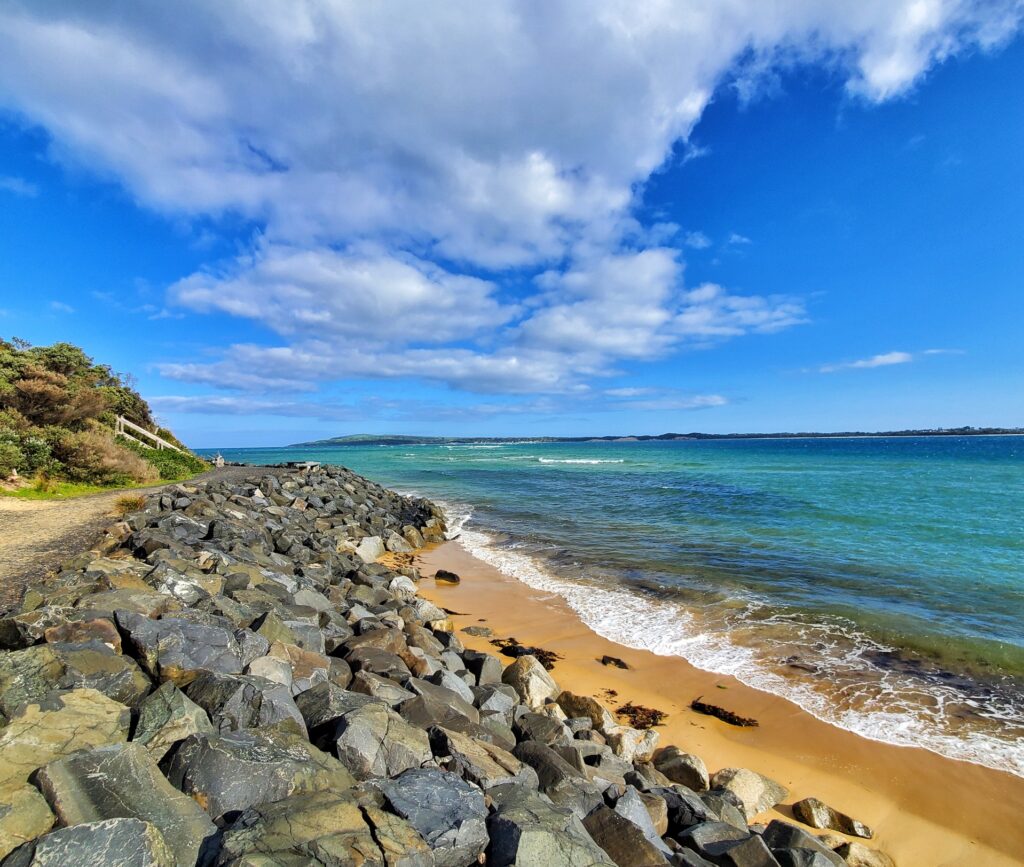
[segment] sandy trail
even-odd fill
[[[104,529],[117,519],[114,508],[119,498],[126,495],[147,494],[176,483],[128,490],[118,490],[64,500],[34,501],[0,496],[0,612],[8,610],[19,601],[25,587],[44,578],[66,560],[90,548]],[[191,482],[230,477],[253,476],[253,468],[225,467],[196,476]]]

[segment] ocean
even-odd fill
[[[785,697],[822,719],[875,740],[923,748],[1024,776],[1024,437],[926,437],[918,438],[849,438],[437,446],[358,446],[274,449],[220,449],[228,460],[262,464],[301,459],[341,464],[396,489],[442,501],[459,543],[480,558],[536,588],[563,596],[593,630],[623,645],[686,658],[696,666]]]

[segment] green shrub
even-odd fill
[[[8,439],[0,439],[0,479],[5,479],[9,477],[14,470],[22,471],[25,464],[25,456],[17,443]]]
[[[104,429],[98,428],[80,432],[65,431],[53,446],[55,456],[64,465],[67,477],[72,481],[114,486],[155,481],[160,476],[155,467],[133,452],[115,442],[111,433]]]
[[[209,464],[187,451],[176,452],[170,449],[160,450],[152,448],[148,448],[131,441],[118,439],[122,445],[144,459],[157,469],[162,480],[176,480],[186,478],[209,469]]]

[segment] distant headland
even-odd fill
[[[638,442],[661,441],[752,439],[846,438],[859,437],[912,437],[1024,435],[1024,428],[976,427],[964,427],[886,431],[875,431],[740,433],[717,434],[696,432],[686,433],[666,433],[658,435],[622,435],[559,437],[544,436],[536,437],[446,437],[427,436],[358,434],[290,444],[288,448],[341,446],[396,445],[444,445],[522,443]]]

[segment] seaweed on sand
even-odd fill
[[[501,654],[509,657],[516,658],[527,655],[533,655],[546,670],[552,670],[556,661],[562,658],[558,653],[544,649],[520,644],[516,638],[499,638],[491,639],[491,644],[499,648]]]
[[[702,696],[700,696],[691,702],[690,709],[702,714],[713,716],[731,725],[742,727],[756,727],[760,725],[756,719],[752,718],[743,717],[733,712],[712,704],[706,703],[701,700]]]

